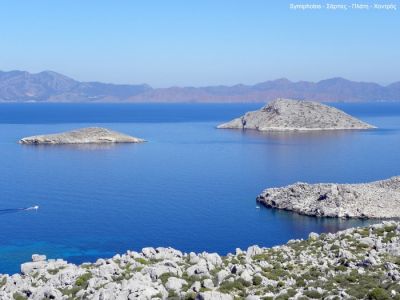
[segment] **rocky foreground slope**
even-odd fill
[[[33,262],[26,263],[21,266],[22,274],[0,275],[0,299],[128,299],[270,299],[400,299],[400,223],[391,221],[362,228],[354,228],[335,233],[322,234],[310,233],[308,240],[291,240],[285,245],[269,248],[249,247],[246,252],[237,248],[236,253],[221,257],[216,253],[186,254],[171,248],[145,248],[139,253],[131,251],[108,259],[100,259],[93,263],[86,263],[78,266],[62,260],[46,260],[45,256],[33,255]]]
[[[336,108],[315,102],[284,99],[278,98],[257,111],[248,112],[243,116],[235,119],[227,123],[219,125],[218,128],[225,129],[255,129],[261,131],[289,131],[300,130],[304,131],[309,130],[330,130],[361,129],[370,129],[375,127],[357,119]]]
[[[75,130],[62,133],[54,134],[32,136],[23,138],[19,142],[22,144],[77,144],[120,143],[137,143],[144,142],[144,140],[114,131],[105,128],[93,127],[83,128]]]
[[[269,207],[293,211],[302,214],[316,216],[336,217],[371,218],[400,218],[400,176],[390,178],[390,179],[360,184],[338,184],[330,183],[316,184],[298,183],[284,187],[278,188],[270,188],[265,190],[257,197],[257,201]]]

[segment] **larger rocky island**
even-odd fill
[[[94,263],[72,264],[60,259],[47,259],[42,255],[32,255],[32,262],[21,264],[21,274],[7,275],[0,275],[0,300],[84,299],[103,300],[120,299],[184,299],[225,300],[244,299],[248,300],[271,299],[372,299],[379,300],[400,299],[400,223],[391,221],[366,227],[348,229],[334,234],[330,233],[319,235],[311,232],[307,240],[290,240],[287,244],[270,248],[250,247],[245,251],[237,249],[235,253],[222,257],[215,253],[186,253],[170,248],[144,248],[140,253],[132,251],[106,259],[99,259]]]
[[[316,102],[285,99],[278,98],[257,111],[248,112],[243,116],[226,123],[219,125],[218,128],[225,129],[255,129],[261,131],[290,131],[299,130],[303,131],[310,130],[328,130],[371,129],[375,127],[357,119],[336,108]]]
[[[56,134],[42,135],[33,136],[22,138],[19,142],[22,144],[88,144],[111,143],[138,143],[145,142],[145,140],[124,134],[104,128],[94,127],[90,127],[88,128],[83,128],[71,131]]]
[[[269,207],[292,211],[302,214],[316,216],[354,218],[400,218],[400,176],[390,178],[390,179],[360,184],[340,184],[328,183],[316,184],[298,183],[284,187],[278,188],[270,188],[265,190],[257,197],[257,201]]]

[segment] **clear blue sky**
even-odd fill
[[[0,0],[0,70],[12,70],[17,69],[31,71],[53,70],[80,80],[122,83],[147,83],[155,87],[178,85],[193,86],[245,83],[249,84],[284,77],[293,80],[319,80],[338,76],[361,81],[374,81],[384,84],[400,80],[400,1],[391,1],[398,4],[398,11],[294,11],[289,9],[289,3],[299,3],[299,1],[238,0],[162,1],[145,0],[141,1],[41,0],[28,1],[16,0]]]

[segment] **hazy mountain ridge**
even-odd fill
[[[80,82],[58,73],[50,71],[45,71],[34,74],[22,71],[0,72],[0,101],[20,102],[29,101],[79,102],[96,101],[119,101],[143,92],[151,88],[145,84],[139,85],[120,85],[95,82]]]
[[[0,71],[0,102],[7,102],[263,102],[280,97],[321,101],[338,101],[351,102],[374,101],[400,101],[400,82],[396,82],[386,86],[375,83],[350,81],[342,78],[333,78],[320,81],[315,83],[306,81],[293,82],[285,78],[263,82],[253,85],[239,84],[232,86],[185,87],[153,88],[146,84],[132,85],[115,84],[96,82],[81,82],[52,71],[45,71],[38,73],[31,73],[23,71],[14,71],[4,72]]]

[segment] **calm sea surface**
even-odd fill
[[[343,132],[267,134],[253,131],[217,130],[216,125],[251,110],[257,109],[261,104],[231,105],[169,105],[1,104],[0,110],[0,273],[18,272],[20,263],[30,260],[31,253],[42,253],[51,258],[61,258],[78,263],[148,246],[171,246],[184,251],[215,251],[222,254],[234,251],[236,247],[246,248],[250,245],[274,246],[293,238],[305,238],[310,231],[331,232],[348,227],[368,223],[355,220],[318,219],[256,206],[255,198],[264,188],[285,185],[298,181],[313,182],[361,182],[381,179],[400,174],[400,104],[340,104],[334,105],[380,128],[376,130]],[[102,126],[149,140],[144,144],[101,146],[34,146],[20,145],[16,142],[24,136],[57,132],[86,126]],[[39,204],[39,211],[24,211],[16,209]]]

